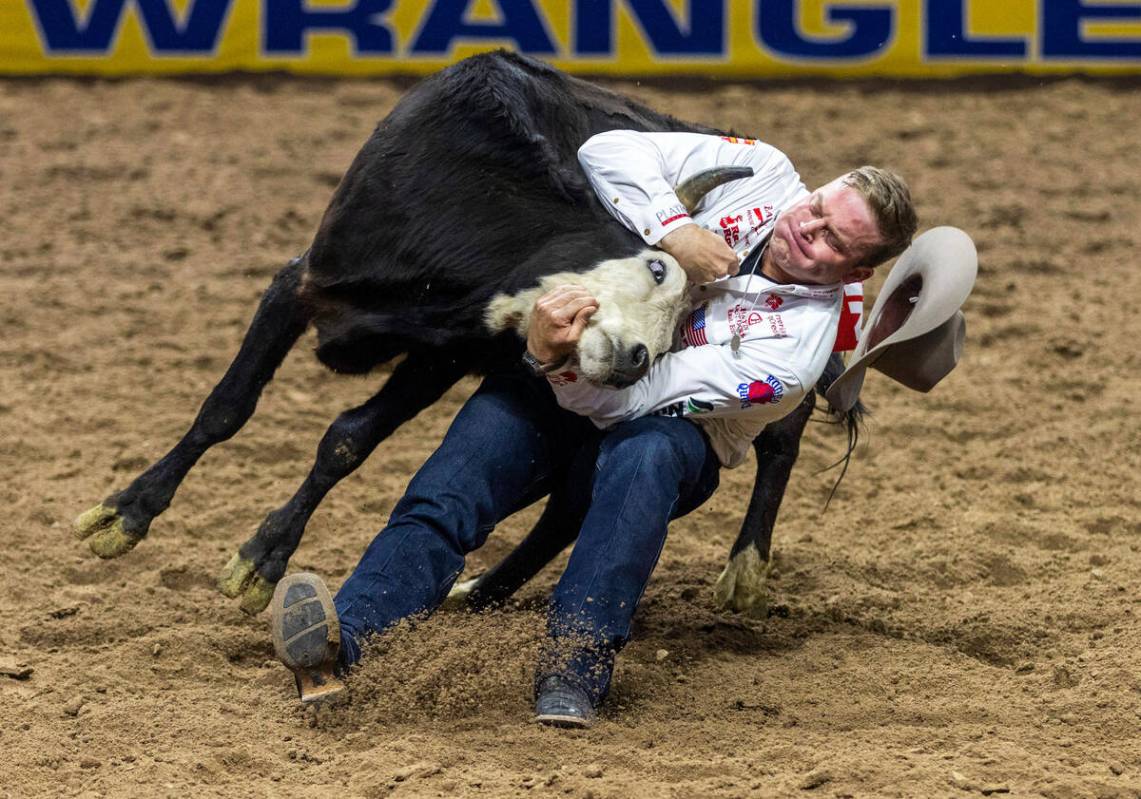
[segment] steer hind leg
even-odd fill
[[[770,553],[772,533],[790,475],[799,453],[800,439],[815,406],[815,395],[810,391],[797,409],[782,419],[767,426],[754,441],[757,469],[753,492],[741,530],[731,552],[729,561],[715,584],[715,598],[721,607],[759,617],[767,616],[768,593],[765,585],[770,566]]]
[[[565,474],[552,492],[541,516],[527,536],[497,565],[478,577],[455,583],[444,604],[453,608],[462,607],[478,611],[504,602],[571,544],[576,540],[591,502],[594,469],[601,437],[593,437],[583,443]]]
[[[315,462],[304,482],[286,504],[268,514],[255,535],[244,544],[224,568],[219,578],[219,589],[230,598],[240,598],[240,608],[251,615],[261,612],[271,599],[276,584],[284,574],[289,560],[297,548],[309,519],[328,491],[365,461],[377,445],[399,426],[433,403],[466,372],[462,359],[449,359],[438,353],[411,354],[396,367],[380,391],[362,405],[344,412],[331,425],[319,443]]]
[[[310,321],[310,312],[299,294],[305,262],[301,256],[277,273],[263,296],[238,353],[223,377],[204,402],[190,429],[173,449],[139,476],[125,489],[109,496],[100,504],[80,515],[74,522],[75,533],[81,539],[87,539],[91,550],[101,558],[112,558],[127,553],[146,535],[152,520],[168,507],[180,483],[199,458],[212,446],[233,437],[254,412],[260,393]]]
[[[503,603],[522,587],[577,538],[585,512],[585,505],[570,501],[567,490],[560,488],[552,493],[542,515],[534,527],[519,545],[494,567],[478,577],[457,582],[450,591],[445,604],[450,607],[463,607],[477,611]]]

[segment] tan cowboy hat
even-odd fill
[[[960,309],[973,287],[977,273],[977,253],[971,238],[962,230],[946,226],[932,229],[917,237],[892,268],[869,315],[860,341],[845,371],[827,390],[826,397],[832,406],[842,411],[848,411],[857,402],[867,368],[872,367],[913,390],[927,392],[952,370],[961,356],[965,339],[965,318]]]

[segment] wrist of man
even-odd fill
[[[677,258],[678,250],[684,250],[687,243],[692,242],[694,237],[700,229],[690,217],[670,226],[669,230],[659,238],[655,246],[656,246]]]
[[[528,349],[523,350],[522,361],[535,376],[545,376],[562,368],[569,359],[569,356],[556,356],[548,360],[540,358]]]
[[[532,331],[525,339],[525,344],[526,350],[538,360],[543,363],[550,363],[564,358],[566,352],[560,350],[559,346],[552,346],[545,336],[536,334],[536,331]]]

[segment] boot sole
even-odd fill
[[[340,643],[340,625],[332,598],[323,582],[316,574],[298,573],[286,577],[277,584],[271,603],[271,629],[276,656],[294,675],[299,696],[305,704],[327,698],[343,690],[345,686],[334,674]]]
[[[557,714],[539,714],[535,716],[535,721],[541,724],[569,729],[589,729],[593,724],[592,720],[578,716]]]

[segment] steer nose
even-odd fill
[[[619,388],[623,388],[632,384],[642,377],[648,371],[650,358],[646,345],[638,344],[628,350],[624,351],[615,364],[610,378],[606,383]]]
[[[633,368],[641,370],[643,374],[648,366],[648,349],[642,344],[638,344],[631,350],[630,361]]]

